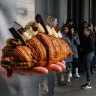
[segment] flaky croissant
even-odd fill
[[[3,48],[2,53],[2,66],[8,69],[15,68],[30,68],[36,66],[46,66],[50,64],[57,63],[59,61],[63,60],[69,56],[73,54],[72,53],[68,45],[65,41],[58,38],[53,37],[43,33],[38,33],[37,35],[33,37],[29,40],[26,41],[27,46],[22,45],[18,45],[14,47],[15,46],[8,46],[8,45]]]

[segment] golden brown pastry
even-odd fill
[[[63,60],[67,57],[71,55],[72,55],[72,53],[67,43],[64,41],[58,38],[53,37],[43,33],[38,33],[37,35],[26,41],[27,46],[22,45],[12,46],[8,46],[8,45],[3,48],[2,53],[2,66],[8,69],[15,68],[30,68],[36,66],[47,66],[49,64],[57,63],[59,61]]]

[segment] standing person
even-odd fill
[[[4,6],[3,5],[1,1],[0,2],[0,22],[1,20],[0,25],[0,73],[2,73],[6,75],[7,77],[7,71],[3,68],[1,66],[1,59],[2,51],[1,53],[2,48],[7,44],[5,43],[8,37],[9,39],[11,36],[11,35],[8,31],[8,29],[11,24],[8,24],[8,19],[9,19],[6,14],[6,9],[8,12],[9,9]],[[18,75],[14,75],[13,78],[9,79],[4,76],[0,74],[0,82],[1,80],[3,85],[4,83],[4,89],[0,87],[0,95],[14,96],[19,95],[17,96],[21,95],[19,94],[20,90],[20,87],[18,87],[19,83],[19,79]],[[4,94],[4,90],[8,90],[5,92]],[[14,84],[14,88],[13,86]],[[17,91],[16,89],[17,87]],[[10,12],[9,13],[10,15]]]
[[[94,30],[94,28],[93,24],[91,24],[89,25],[90,31],[90,33],[93,39],[94,43],[94,52],[93,61],[91,65],[91,69],[89,70],[91,70],[91,74],[94,74],[95,73],[94,68],[96,62],[96,58],[95,53],[96,49],[95,51],[96,38]]]
[[[49,24],[51,27],[57,27],[58,21],[56,17],[51,17]],[[58,85],[63,85],[64,84],[61,79],[62,79],[62,72],[56,72],[57,77],[58,81]],[[53,85],[54,87],[54,82]],[[54,89],[53,87],[52,90]],[[54,74],[53,72],[52,74]],[[50,73],[49,72],[49,74],[50,74]],[[52,78],[53,78],[53,77],[52,76]],[[49,83],[50,83],[50,82],[49,81]],[[51,91],[51,90],[50,89],[50,91]]]
[[[65,59],[66,63],[67,75],[67,83],[70,83],[71,82],[70,77],[72,77],[72,60],[73,62],[72,56],[70,56]],[[72,47],[73,45],[68,36],[68,32],[69,30],[67,25],[64,25],[63,27],[63,31],[64,31],[62,35],[63,35],[63,40],[64,40],[69,44],[71,51],[72,49]]]
[[[85,39],[84,37],[83,45],[83,49],[82,47],[83,51],[84,55],[83,53],[84,57],[85,63],[86,74],[86,78],[87,80],[86,84],[82,85],[81,87],[84,89],[88,89],[92,88],[91,83],[91,78],[90,67],[92,62],[93,56],[94,47],[92,35],[91,37],[89,29],[88,27],[84,27],[83,32]]]
[[[93,61],[94,62],[94,66],[96,69],[96,40],[95,43],[95,49]],[[96,26],[94,26],[94,27],[95,39],[96,37]]]
[[[54,96],[54,89],[55,83],[54,76],[54,72],[49,72],[47,76],[48,80],[48,93],[44,95],[47,96]],[[58,26],[57,25],[57,18],[55,17],[50,17],[50,20],[48,22],[49,26],[54,27]]]
[[[73,64],[72,62],[73,67],[73,71],[75,71],[75,77],[79,78],[80,76],[78,72],[78,53],[77,46],[80,45],[80,41],[78,35],[78,33],[76,33],[73,26],[71,26],[69,31],[71,35],[70,39],[74,39],[70,41],[73,41],[73,45],[72,50],[73,54],[72,58],[73,56]]]
[[[79,69],[81,73],[84,73],[85,71],[85,69],[83,65],[83,60],[84,62],[83,57],[83,53],[82,49],[84,38],[83,31],[84,27],[88,27],[88,23],[85,21],[83,21],[80,25],[79,36],[80,40],[80,44],[78,48],[79,57],[79,61],[80,65],[79,64],[80,68],[81,69]]]
[[[54,72],[49,72],[47,76],[48,80],[48,93],[47,94],[43,94],[43,96],[54,96],[54,91],[55,81],[54,76]],[[47,20],[49,26],[53,27],[57,27],[57,22],[58,24],[57,18],[52,16],[53,17],[49,16]],[[63,63],[65,63],[64,60]],[[58,72],[58,71],[57,70],[57,72]]]

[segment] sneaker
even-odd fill
[[[91,89],[92,88],[91,84],[86,83],[86,84],[80,86],[84,89]]]
[[[58,86],[62,86],[67,84],[63,81],[59,80],[58,85]]]
[[[95,71],[93,70],[92,69],[91,74],[95,74]]]
[[[76,79],[77,78],[80,78],[80,75],[79,74],[75,74]]]

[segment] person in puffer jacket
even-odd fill
[[[80,42],[79,38],[78,33],[76,33],[73,26],[71,26],[69,30],[70,34],[69,38],[71,39],[73,45],[72,47],[73,57],[72,55],[73,59],[72,67],[73,65],[73,70],[75,73],[75,77],[79,78],[80,76],[78,72],[78,53],[77,46],[81,45],[80,44]]]

